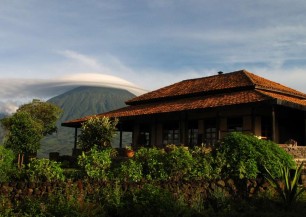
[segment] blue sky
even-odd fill
[[[33,88],[33,84],[45,86],[57,84],[72,78],[79,81],[103,82],[103,78],[112,79],[115,84],[127,83],[146,90],[152,90],[184,79],[201,77],[215,74],[219,71],[227,72],[243,69],[299,90],[306,93],[306,0],[213,0],[80,0],[0,0],[0,83],[4,88],[0,92],[0,99],[8,99],[13,95],[20,98],[28,96],[47,97],[53,95]],[[24,90],[22,95],[20,90]]]

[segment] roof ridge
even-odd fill
[[[254,85],[255,87],[255,89],[260,89],[272,92],[275,92],[302,98],[306,98],[306,94],[282,84],[263,77],[257,75],[246,70],[244,70],[244,72]],[[254,80],[254,78],[259,79],[258,81]],[[264,82],[267,82],[267,84],[262,83]],[[264,81],[259,81],[262,80]]]
[[[220,91],[224,91],[242,89],[263,89],[268,91],[282,93],[282,94],[291,95],[300,98],[306,99],[306,94],[303,93],[294,89],[268,79],[257,75],[244,69],[222,74],[219,74],[203,77],[183,80],[158,89],[139,96],[126,101],[126,105],[130,105],[142,103],[146,103],[150,101],[163,100],[174,98],[187,97],[197,95],[201,95],[214,92],[215,93],[219,93]]]
[[[250,74],[253,74],[254,76],[254,74],[244,69],[242,71],[250,81],[254,87],[256,86],[256,82],[251,78]]]

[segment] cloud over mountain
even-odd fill
[[[132,83],[118,77],[104,74],[88,73],[82,74],[77,74],[70,76],[63,77],[56,79],[50,79],[46,80],[42,79],[4,79],[0,80],[1,89],[0,90],[0,113],[11,113],[15,111],[20,104],[29,102],[34,98],[42,99],[45,100],[70,90],[79,86],[93,86],[110,87],[128,90],[135,95],[139,95],[145,93],[147,91],[138,87]]]

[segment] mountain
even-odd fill
[[[41,148],[38,154],[39,157],[48,157],[49,152],[60,152],[61,155],[71,155],[74,144],[74,128],[62,127],[61,123],[66,121],[83,117],[88,115],[92,115],[106,112],[112,110],[120,108],[126,106],[124,102],[136,96],[126,90],[104,87],[93,87],[83,86],[74,89],[50,99],[48,101],[58,106],[63,109],[63,113],[61,117],[57,123],[58,128],[58,132],[43,139],[42,143]],[[115,144],[119,144],[118,137],[113,143]],[[129,135],[126,135],[128,140]]]

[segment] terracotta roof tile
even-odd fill
[[[257,89],[264,88],[262,89],[267,89],[271,91],[281,92],[285,94],[289,94],[297,96],[297,97],[306,98],[306,94],[303,93],[288,87],[283,85],[269,80],[261,77],[249,72],[245,71],[245,72],[256,86]]]
[[[273,90],[279,92],[283,92],[306,98],[306,94],[280,84],[261,77],[249,72],[245,70],[241,70],[239,71],[206,77],[194,79],[185,80],[162,88],[142,95],[134,98],[126,102],[128,105],[132,105],[144,103],[150,101],[164,100],[171,98],[183,97],[203,93],[203,94],[207,93],[209,94],[213,92],[222,91],[227,91],[233,89],[240,89],[244,88],[255,89],[266,89]]]
[[[142,95],[134,98],[126,102],[128,104],[135,104],[139,102],[157,99],[169,98],[170,97],[180,96],[206,92],[213,91],[228,89],[240,87],[252,86],[253,85],[250,79],[245,75],[243,70],[235,72],[201,78],[185,80],[162,88]]]
[[[260,102],[271,99],[270,97],[266,96],[259,92],[254,90],[247,91],[243,91],[231,93],[202,97],[194,97],[183,99],[178,99],[165,102],[155,102],[147,104],[129,106],[116,110],[98,115],[98,116],[119,117],[135,116],[174,112],[189,110],[202,109],[212,108],[226,106],[241,104],[245,104],[249,103]],[[85,121],[92,116],[88,116],[81,119],[74,120],[71,122],[67,122],[65,123],[81,122]]]
[[[258,91],[265,95],[269,97],[273,97],[272,98],[281,100],[285,101],[299,105],[304,106],[306,106],[306,100],[304,99],[299,98],[295,97],[282,94],[268,91]]]

